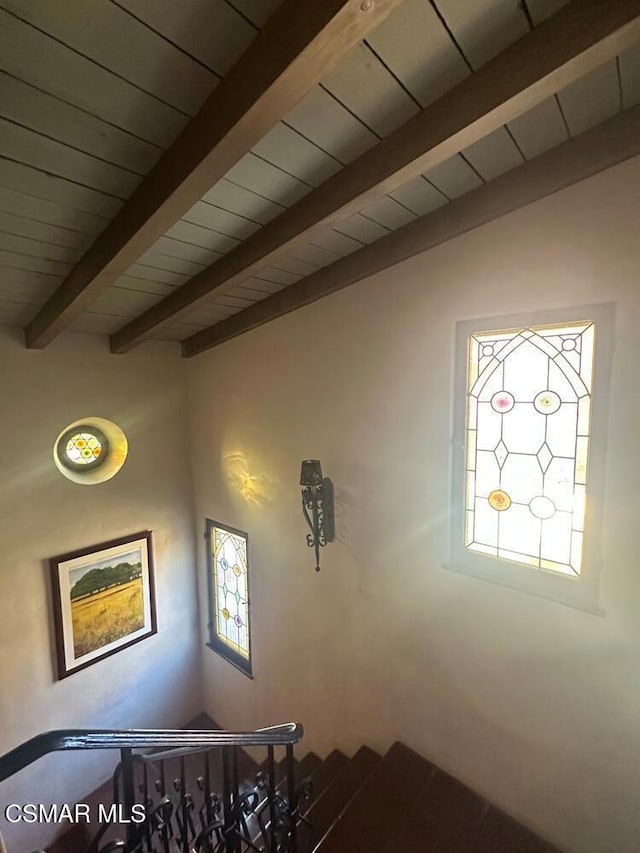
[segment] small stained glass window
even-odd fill
[[[594,322],[578,323],[475,333],[468,339],[468,359],[466,409],[465,546],[470,550],[535,568],[574,577],[581,575],[589,451],[595,330]]]
[[[246,533],[207,519],[206,537],[208,554],[210,633],[210,647],[216,651],[248,675],[252,676],[250,634],[250,612],[248,562],[248,537]]]
[[[73,428],[64,433],[59,440],[57,449],[58,457],[65,466],[73,470],[87,470],[97,467],[106,460],[109,452],[108,440],[103,432],[95,426],[81,425]]]

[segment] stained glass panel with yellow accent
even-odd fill
[[[595,329],[593,322],[475,333],[468,341],[465,513],[465,544],[470,550],[545,570],[579,577],[581,571],[589,444]]]
[[[207,538],[209,543],[210,591],[210,634],[212,647],[251,675],[250,612],[248,566],[248,539],[246,533],[209,521],[207,525]]]

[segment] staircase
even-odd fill
[[[384,757],[364,745],[350,758],[336,749],[323,760],[311,752],[295,763],[295,783],[299,792],[299,821],[297,833],[297,850],[301,853],[559,853],[556,849],[400,742],[391,747]],[[200,756],[187,756],[184,774],[186,790],[194,791],[192,813],[197,814],[202,802],[202,784]],[[267,761],[259,766],[243,753],[241,777],[246,780],[239,793],[255,790],[254,781],[268,772]],[[247,815],[247,838],[251,840],[237,848],[241,853],[266,849],[255,813]],[[72,831],[48,849],[48,853],[80,853],[88,848],[83,839]],[[95,849],[110,853],[109,842],[123,837],[122,828],[113,824]],[[286,761],[275,763],[274,776],[276,791],[283,793],[287,782]],[[172,759],[165,769],[167,779],[181,779],[180,759]],[[223,772],[219,762],[212,764],[211,784],[221,789]],[[110,786],[103,786],[89,800],[108,802],[111,794]],[[182,850],[182,845],[169,843],[170,852]],[[200,848],[217,852],[218,847]]]
[[[97,830],[96,825],[76,824],[49,846],[47,853],[303,853],[555,853],[559,851],[406,746],[397,741],[383,757],[365,745],[350,758],[337,749],[322,760],[311,751],[296,761],[293,749],[302,737],[302,726],[294,723],[245,733],[219,731],[210,718],[194,721],[188,730],[66,731],[43,734],[0,758],[0,782],[48,752],[63,749],[120,749],[121,760],[111,780],[83,800],[95,814],[99,804],[119,803],[124,815],[135,814],[136,804],[144,804],[147,819],[141,824],[106,822]],[[245,750],[257,746],[266,751],[266,758],[258,765]]]
[[[311,782],[320,781],[304,814],[313,826],[309,850],[319,853],[559,853],[556,849],[401,743],[397,741],[383,757],[364,746],[349,760],[341,752],[333,752],[311,775]]]

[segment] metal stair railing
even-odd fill
[[[298,853],[297,826],[300,819],[298,804],[300,792],[295,780],[294,746],[303,737],[303,726],[297,722],[246,732],[215,730],[59,730],[40,734],[0,757],[0,783],[51,752],[98,749],[119,749],[120,760],[113,775],[113,798],[108,815],[86,853],[250,853]],[[266,771],[259,774],[253,785],[240,778],[239,760],[245,747],[266,747]],[[110,840],[101,846],[112,822],[124,825],[126,838]],[[285,750],[284,777],[276,785],[276,748]],[[200,773],[192,790],[187,763],[199,762]]]

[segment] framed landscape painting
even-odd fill
[[[50,560],[58,669],[58,679],[64,678],[157,632],[155,603],[151,531],[144,531],[127,537],[98,544],[89,548],[55,557]]]

